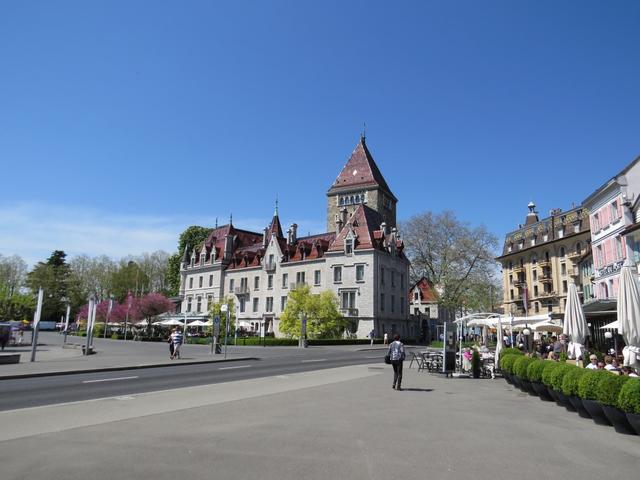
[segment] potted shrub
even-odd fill
[[[542,382],[542,374],[545,367],[548,362],[546,362],[543,360],[536,360],[528,365],[527,373],[529,380],[534,390],[542,400],[548,401],[552,401],[553,399],[550,395],[546,387]]]
[[[528,379],[527,371],[528,365],[534,361],[534,359],[530,357],[522,356],[515,361],[513,369],[515,374],[518,378],[520,383],[520,388],[524,391],[530,393],[531,395],[535,395],[535,392]]]
[[[479,352],[475,349],[473,349],[472,357],[471,361],[472,367],[472,375],[474,379],[476,379],[480,378],[481,368],[481,361]]]
[[[631,377],[612,374],[601,378],[598,383],[597,399],[602,406],[605,415],[614,427],[615,430],[620,433],[635,434],[635,432],[629,423],[624,412],[618,408],[618,398],[620,391],[624,385]]]
[[[582,404],[582,402],[578,395],[578,381],[587,370],[577,367],[570,370],[564,375],[562,383],[562,392],[566,397],[580,416],[584,418],[591,418],[589,414]]]
[[[500,365],[501,370],[503,375],[508,382],[514,384],[512,373],[513,373],[513,367],[515,360],[520,356],[511,354],[512,355],[501,356]]]
[[[573,365],[565,363],[560,363],[560,365],[551,375],[552,388],[556,393],[556,403],[561,406],[564,406],[567,410],[574,411],[575,409],[567,397],[563,394],[562,389],[563,377],[573,369],[580,368]]]
[[[522,351],[516,348],[503,348],[500,353],[499,359],[501,360],[508,355],[516,355],[523,356],[524,354]]]
[[[552,398],[557,401],[557,397],[555,392],[552,387],[552,381],[551,376],[555,369],[559,368],[561,364],[557,362],[553,361],[547,361],[547,365],[545,365],[542,375],[542,383],[546,386],[549,393]]]
[[[612,425],[604,413],[600,403],[597,401],[598,393],[598,385],[599,381],[603,376],[611,374],[603,370],[587,370],[581,377],[578,382],[578,393],[585,408],[593,419],[595,423],[603,425]]]
[[[640,379],[634,378],[630,378],[622,387],[619,393],[617,404],[619,408],[626,413],[627,420],[638,435],[640,435]]]

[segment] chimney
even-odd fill
[[[335,215],[336,234],[337,234],[342,230],[343,224],[341,218],[342,217],[338,214]]]
[[[348,213],[346,206],[345,208],[344,206],[340,212],[341,217],[341,221],[343,225],[346,225],[347,221]]]
[[[293,244],[292,237],[292,230],[293,229],[289,228],[286,233],[287,233],[287,243],[288,245],[292,245]]]
[[[233,235],[226,235],[225,237],[224,250],[224,259],[225,261],[229,261],[231,259],[233,247]]]
[[[292,239],[291,242],[292,244],[296,242],[297,240],[297,229],[298,225],[296,223],[292,223],[290,227],[291,231],[291,235]]]
[[[263,233],[262,244],[263,248],[266,248],[267,244],[268,227],[266,227],[263,229]]]

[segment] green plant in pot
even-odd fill
[[[513,383],[512,372],[513,374],[513,366],[516,360],[520,356],[511,354],[513,355],[508,355],[501,357],[500,364],[500,368],[505,378],[509,383]]]
[[[613,375],[604,370],[587,370],[580,378],[578,382],[578,394],[582,401],[584,407],[588,412],[596,424],[611,425],[611,423],[605,415],[601,405],[598,401],[598,386],[599,382],[604,376]]]
[[[553,400],[548,391],[546,387],[542,382],[542,375],[547,363],[547,361],[537,359],[530,363],[527,369],[527,375],[530,382],[533,388],[538,395],[542,400],[549,401]]]
[[[530,364],[536,360],[527,356],[522,356],[516,360],[513,367],[514,373],[518,378],[520,382],[520,388],[524,391],[531,393],[529,394],[536,395],[535,391],[529,382],[527,370]]]
[[[631,377],[610,374],[601,378],[598,383],[597,390],[597,399],[602,406],[605,415],[614,427],[616,431],[620,433],[635,434],[635,432],[629,423],[624,412],[618,408],[618,400],[619,394],[623,386]]]
[[[640,435],[640,378],[630,378],[622,387],[619,393],[617,401],[618,408],[625,412],[628,422],[637,434]]]
[[[508,355],[515,355],[524,356],[524,354],[520,349],[514,348],[505,348],[501,350],[499,358],[501,360]]]
[[[587,371],[583,368],[575,367],[566,372],[562,381],[562,392],[581,417],[590,418],[590,416],[582,404],[582,402],[578,395],[578,382],[582,375]]]
[[[575,365],[564,363],[560,363],[560,366],[554,370],[554,371],[551,375],[551,385],[553,389],[556,393],[556,401],[559,405],[564,406],[571,411],[576,410],[567,397],[563,394],[562,389],[562,385],[564,378],[564,376],[570,372],[574,369],[579,369]]]
[[[555,400],[557,400],[557,397],[552,387],[551,374],[561,365],[557,362],[553,361],[547,361],[542,373],[542,383],[546,386],[549,393],[551,397]]]
[[[472,363],[472,375],[474,379],[480,378],[481,368],[481,361],[479,352],[475,349],[473,349],[472,354],[471,365]]]

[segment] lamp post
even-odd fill
[[[229,334],[230,322],[230,310],[228,304],[227,305],[226,303],[221,305],[221,312],[226,315],[225,337],[224,348],[224,357],[226,360],[227,352],[227,339]]]
[[[70,305],[69,300],[65,298],[61,299],[66,302],[66,314],[65,319],[64,332],[63,345],[65,345],[67,341],[68,329],[69,325],[70,313]]]
[[[305,313],[303,313],[301,317],[301,332],[299,342],[299,347],[302,348],[306,348],[307,346],[306,336],[307,324],[307,317]]]
[[[108,306],[108,310],[105,318],[104,335],[105,340],[107,337],[107,332],[108,324],[110,316],[113,306],[114,299],[113,295],[110,295],[109,300]]]
[[[127,332],[129,315],[132,304],[132,297],[129,291],[129,295],[127,297],[127,309],[125,317],[124,334],[124,339],[126,342],[127,338]]]
[[[38,293],[37,307],[34,315],[32,335],[32,346],[31,357],[30,361],[34,362],[36,357],[37,343],[39,323],[40,321],[42,309],[43,297],[44,291],[40,286]]]
[[[529,353],[531,349],[530,348],[530,343],[529,345],[531,331],[527,326],[522,332],[525,337],[525,346],[527,353]]]

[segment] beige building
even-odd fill
[[[327,194],[329,218],[326,233],[298,237],[297,226],[294,222],[284,233],[277,208],[269,226],[261,232],[252,232],[238,228],[230,223],[213,229],[204,243],[186,248],[182,261],[180,294],[182,298],[181,313],[206,315],[210,305],[230,296],[234,296],[238,326],[250,332],[279,336],[280,316],[286,308],[288,293],[301,284],[309,285],[313,294],[328,290],[336,294],[342,314],[350,320],[350,332],[360,338],[366,338],[373,329],[376,335],[399,333],[405,337],[415,331],[410,328],[408,302],[409,262],[403,253],[404,245],[397,229],[395,215],[396,201],[367,148],[363,137]]]
[[[520,316],[550,313],[559,316],[564,314],[569,283],[575,283],[581,293],[581,276],[578,263],[590,249],[590,237],[589,212],[581,206],[564,212],[558,209],[552,211],[548,218],[540,220],[533,203],[529,203],[525,224],[506,235],[503,253],[497,260],[502,264],[504,297],[503,302],[504,313]]]

